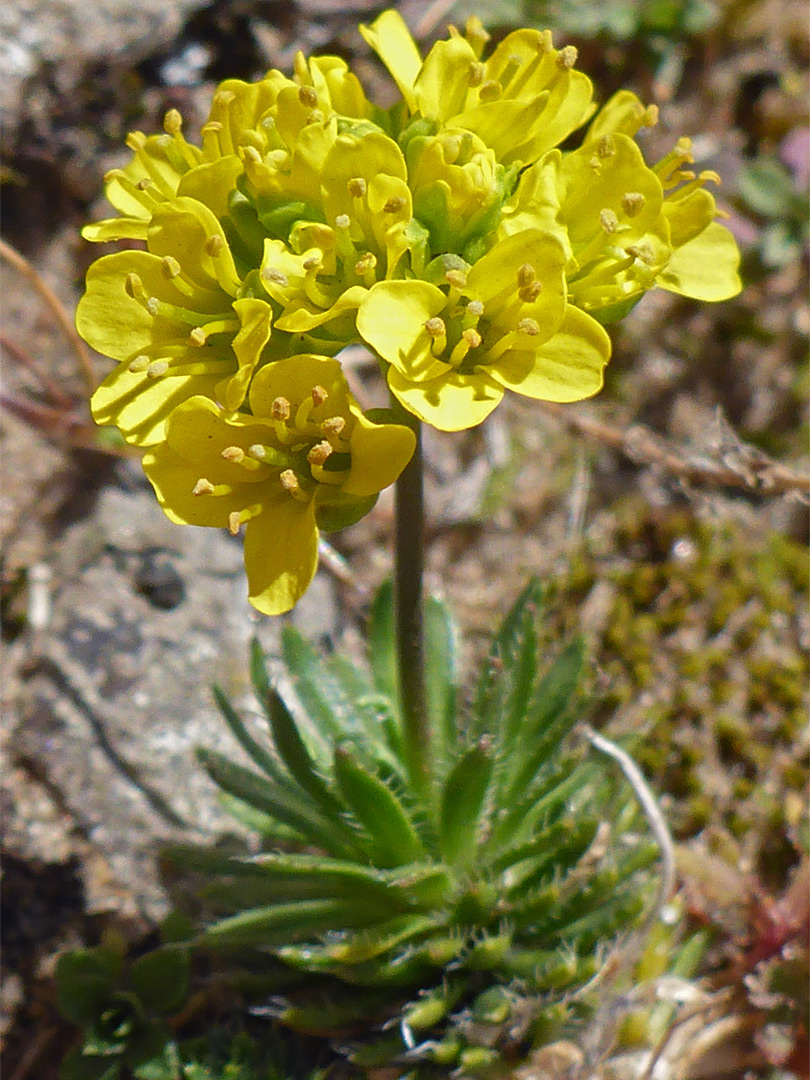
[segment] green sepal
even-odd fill
[[[334,754],[334,774],[341,795],[365,830],[370,840],[369,848],[372,861],[380,867],[397,867],[426,858],[426,851],[412,822],[401,802],[386,783],[360,765],[345,746],[338,746]]]
[[[439,837],[442,854],[445,860],[452,865],[460,864],[467,865],[476,859],[480,821],[484,810],[493,770],[494,761],[489,741],[484,738],[464,754],[451,771],[445,783],[441,801]]]

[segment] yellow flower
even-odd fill
[[[416,438],[409,427],[383,422],[382,414],[363,414],[350,393],[337,360],[303,353],[262,368],[253,378],[249,398],[252,415],[228,413],[207,397],[195,396],[176,408],[167,422],[165,440],[148,451],[142,462],[165,513],[176,523],[229,528],[234,535],[245,522],[245,556],[250,602],[264,614],[280,614],[292,608],[308,586],[316,570],[319,529],[330,531],[355,522],[372,507],[379,492],[395,481],[413,453]]]
[[[246,295],[220,224],[209,209],[191,198],[178,197],[156,208],[147,231],[148,251],[125,251],[100,258],[88,270],[87,289],[78,306],[76,320],[79,331],[92,348],[120,362],[94,394],[91,405],[97,423],[118,426],[127,441],[143,447],[162,440],[166,418],[177,405],[195,394],[220,399],[231,409],[239,408],[271,335],[272,311],[269,300]],[[285,341],[278,356],[289,352],[288,335],[280,335]]]
[[[382,13],[370,26],[360,26],[360,31],[396,80],[411,115],[472,132],[494,151],[500,163],[525,165],[560,143],[591,116],[592,83],[585,75],[575,70],[576,51],[571,45],[559,51],[553,48],[550,32],[522,29],[510,33],[483,63],[479,58],[487,36],[478,20],[469,20],[465,38],[452,28],[450,38],[434,44],[424,62],[402,18],[394,9]]]
[[[596,393],[602,385],[602,372],[610,354],[610,340],[600,325],[584,313],[566,304],[564,270],[567,255],[559,241],[537,230],[527,230],[505,238],[468,269],[450,268],[445,275],[448,292],[425,280],[389,281],[374,285],[358,309],[357,326],[362,337],[390,365],[387,378],[392,393],[412,413],[441,430],[461,430],[479,424],[498,404],[507,388],[531,398],[562,402],[582,399]]]

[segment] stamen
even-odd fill
[[[271,416],[276,421],[286,422],[290,418],[291,412],[291,406],[289,401],[281,395],[273,401],[271,408]]]
[[[182,117],[177,109],[173,108],[168,110],[164,117],[163,126],[166,133],[172,135],[179,135],[182,129]]]
[[[467,311],[471,316],[479,317],[483,315],[484,311],[484,304],[479,300],[472,300],[467,305]]]
[[[348,215],[344,214],[340,214],[336,216],[335,223],[336,228],[343,230],[349,228],[351,223]]]
[[[234,99],[236,95],[233,91],[225,89],[219,89],[214,95],[213,100],[213,104],[222,108],[226,108]]]
[[[599,211],[599,218],[602,229],[606,234],[610,235],[616,232],[619,224],[617,216],[614,211],[608,208],[605,208]]]
[[[569,45],[561,49],[556,60],[560,66],[565,69],[570,69],[575,66],[578,55],[576,47]]]
[[[284,287],[289,287],[289,280],[286,274],[282,271],[273,267],[265,267],[261,272],[260,276],[265,281]]]
[[[407,199],[403,196],[394,196],[386,201],[383,207],[383,212],[388,213],[397,213],[404,209],[407,204]]]
[[[307,455],[307,460],[310,465],[318,467],[322,466],[333,452],[333,448],[328,441],[322,441],[311,448]]]
[[[635,217],[643,208],[646,202],[645,197],[642,193],[634,192],[628,192],[622,197],[621,202],[622,208],[628,217]]]
[[[473,328],[468,328],[463,331],[461,337],[466,342],[470,349],[478,348],[482,342],[482,338],[479,332]]]
[[[325,388],[318,384],[316,384],[311,391],[311,398],[314,406],[317,407],[323,404],[327,399],[329,395]]]
[[[542,291],[542,283],[539,281],[535,281],[530,284],[518,290],[518,298],[525,303],[535,303]]]
[[[365,252],[355,264],[354,271],[357,276],[362,277],[370,271],[372,271],[376,268],[377,262],[376,256],[371,252]]]
[[[189,333],[188,343],[197,347],[203,347],[206,343],[206,335],[204,330],[200,327],[196,327]]]
[[[232,536],[237,536],[241,522],[241,511],[232,511],[228,516],[228,530]]]
[[[157,297],[151,296],[146,301],[146,309],[150,315],[154,317],[158,315],[160,308],[160,302]]]
[[[522,333],[532,336],[537,336],[540,332],[540,327],[536,320],[529,317],[520,320],[517,326],[517,330]]]
[[[178,261],[172,256],[168,255],[163,257],[162,262],[162,271],[165,277],[172,279],[178,277],[181,273],[181,267]]]
[[[225,245],[222,237],[218,235],[212,235],[206,239],[204,247],[206,252],[210,257],[215,258],[221,253]]]
[[[140,373],[145,371],[149,368],[150,361],[149,357],[143,354],[140,354],[131,361],[128,366],[128,370],[133,373]]]
[[[279,479],[283,488],[291,494],[300,491],[300,484],[297,477],[292,469],[288,469],[280,472]]]
[[[434,316],[425,321],[425,328],[429,335],[435,339],[446,336],[446,326],[443,320],[439,316]]]
[[[525,263],[518,269],[517,276],[517,283],[520,288],[524,288],[533,284],[536,279],[536,272],[533,266],[529,263]]]
[[[167,360],[163,359],[159,359],[151,362],[146,369],[146,373],[149,378],[157,378],[166,374],[169,368],[169,364]]]
[[[488,80],[481,85],[479,91],[479,100],[483,103],[489,103],[498,100],[501,96],[502,92],[502,88],[499,82],[492,80]]]
[[[321,428],[324,434],[329,438],[335,438],[339,437],[345,428],[346,424],[345,418],[341,416],[335,416],[326,419],[321,424]]]
[[[485,65],[476,61],[470,64],[468,80],[468,85],[472,88],[476,88],[482,85],[485,72]]]
[[[209,495],[214,493],[215,489],[214,485],[207,478],[199,478],[192,490],[192,494],[196,496]]]
[[[467,277],[465,271],[452,269],[445,272],[445,279],[453,288],[462,289],[466,287],[467,281]]]
[[[303,269],[308,272],[319,270],[322,261],[320,255],[313,255],[304,260],[302,264]]]
[[[301,104],[308,108],[313,109],[318,105],[318,96],[316,90],[310,86],[300,86],[298,93],[298,97]]]
[[[134,299],[140,300],[145,299],[146,295],[145,289],[143,285],[142,280],[138,274],[131,272],[126,275],[124,284],[124,288],[127,295]]]
[[[242,152],[245,158],[256,164],[262,164],[262,157],[259,151],[254,146],[248,145],[242,147]]]
[[[612,135],[604,135],[599,140],[597,144],[596,151],[597,156],[602,159],[606,159],[614,156],[616,152],[615,141]]]
[[[225,448],[222,450],[221,455],[225,460],[238,464],[242,462],[245,458],[245,451],[239,446],[234,445]]]
[[[367,185],[365,179],[361,177],[352,178],[347,181],[347,190],[349,195],[353,198],[361,198],[365,196],[367,191]]]

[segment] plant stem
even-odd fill
[[[425,667],[423,578],[425,553],[424,530],[423,468],[420,421],[393,402],[399,422],[407,423],[416,434],[416,447],[412,458],[395,485],[395,609],[397,658],[404,739],[410,777],[415,791],[429,798],[430,778],[430,731],[427,710]]]

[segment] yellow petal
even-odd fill
[[[317,568],[318,533],[314,502],[302,503],[282,493],[282,497],[274,500],[265,506],[262,513],[248,522],[245,534],[244,556],[248,580],[250,603],[263,614],[276,615],[289,611],[301,597],[312,580]]]
[[[446,305],[446,297],[438,288],[425,281],[383,281],[373,286],[364,299],[358,311],[357,328],[363,339],[377,351],[383,359],[396,366],[410,379],[430,378],[446,369],[447,365],[435,359],[431,352],[431,339],[424,328],[426,320],[438,314]]]
[[[511,351],[505,354],[501,361],[490,368],[492,377],[505,386],[523,395],[536,399],[557,402],[568,402],[584,399],[598,392],[603,384],[603,370],[610,356],[611,344],[607,333],[593,318],[569,305],[560,330],[534,353]]]
[[[463,110],[470,85],[471,72],[476,64],[477,58],[470,44],[461,36],[435,42],[420,69],[414,85],[414,96],[418,111],[425,117],[445,122]]]
[[[717,222],[713,222],[696,237],[675,251],[666,268],[656,279],[656,284],[668,291],[703,301],[722,301],[737,295],[743,287],[738,272],[740,256],[736,241],[730,232]]]
[[[416,443],[415,435],[411,429],[403,425],[374,423],[366,417],[356,407],[351,409],[355,419],[350,441],[352,464],[350,476],[342,486],[343,492],[361,497],[377,494],[396,480],[412,456]]]
[[[394,10],[386,10],[369,26],[361,25],[358,30],[369,45],[377,54],[396,82],[411,112],[416,111],[417,107],[414,91],[414,85],[422,64],[421,56],[407,26],[399,13]]]
[[[388,384],[391,391],[406,408],[420,419],[442,431],[460,431],[477,426],[497,407],[503,396],[503,390],[485,374],[479,371],[465,376],[453,370],[444,375],[429,382],[415,383],[404,377],[393,365],[388,371]]]
[[[261,359],[262,351],[270,339],[273,313],[269,304],[262,300],[253,298],[245,298],[233,302],[233,308],[240,320],[241,328],[234,338],[232,346],[239,365],[238,371],[225,382],[224,404],[229,411],[235,411],[242,405],[252,376]]]

